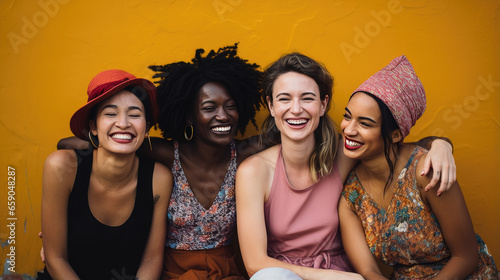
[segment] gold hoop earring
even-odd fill
[[[190,136],[188,137],[186,128],[187,130],[188,126],[187,125],[185,126],[184,135],[185,139],[189,141],[192,140],[194,133],[194,129],[192,125],[193,124],[188,125],[190,126],[190,131],[191,129]]]
[[[92,136],[90,130],[89,132],[89,138],[91,143],[93,147],[97,149],[101,147],[101,145],[97,146],[95,144],[92,139]]]
[[[150,151],[152,151],[152,146],[149,133],[148,132],[148,137],[147,135],[150,148]]]

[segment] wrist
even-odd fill
[[[445,146],[449,148],[452,154],[453,154],[454,150],[453,144],[452,143],[449,139],[444,137],[439,137],[441,138],[435,139],[431,144],[431,148],[435,143],[439,143],[442,142]]]

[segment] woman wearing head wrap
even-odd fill
[[[363,279],[353,272],[342,246],[339,229],[337,207],[345,179],[357,161],[347,158],[342,152],[340,137],[327,113],[331,105],[333,79],[325,67],[313,59],[299,53],[292,53],[283,56],[269,66],[265,72],[262,84],[264,100],[268,106],[270,114],[263,124],[262,132],[276,145],[249,158],[238,168],[236,186],[238,233],[243,259],[248,272],[255,279],[270,279],[274,280],[289,279]]]
[[[375,258],[393,267],[392,279],[498,279],[499,276],[493,260],[481,238],[474,233],[473,226],[463,196],[457,183],[448,191],[438,198],[435,192],[426,192],[422,189],[430,180],[430,176],[420,176],[427,153],[426,149],[402,142],[409,133],[410,129],[425,110],[426,100],[424,89],[413,68],[404,55],[395,59],[391,63],[368,79],[353,93],[347,106],[341,128],[343,135],[345,156],[361,161],[348,177],[339,207],[340,220],[344,247],[355,270],[366,279],[385,279],[377,266]]]
[[[70,124],[72,132],[81,139],[93,142],[93,150],[60,150],[50,154],[44,165],[42,201],[42,225],[46,267],[44,272],[39,274],[38,279],[110,279],[124,277],[128,279],[158,279],[161,273],[163,249],[166,227],[166,211],[172,187],[172,175],[166,167],[151,160],[136,156],[136,152],[142,145],[155,118],[155,89],[152,83],[121,70],[107,70],[94,77],[88,86],[88,102],[73,115]]]

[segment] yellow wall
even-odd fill
[[[419,75],[426,89],[428,100],[427,111],[414,128],[408,140],[413,140],[429,135],[447,136],[454,142],[458,177],[477,231],[485,240],[494,256],[500,263],[500,147],[500,0],[473,1],[463,0],[402,0],[364,1],[360,0],[300,1],[235,0],[183,1],[163,0],[147,1],[5,0],[0,2],[0,98],[0,176],[2,184],[0,188],[0,264],[4,264],[10,250],[7,241],[10,235],[7,226],[7,166],[14,167],[16,178],[15,241],[16,273],[32,275],[44,266],[39,259],[40,239],[36,236],[40,229],[40,208],[42,168],[44,160],[55,149],[58,139],[71,135],[68,123],[73,112],[85,103],[87,83],[99,71],[111,68],[121,68],[142,77],[151,78],[147,65],[190,59],[198,47],[209,49],[240,42],[240,56],[264,66],[285,52],[300,51],[325,63],[336,78],[334,101],[336,106],[330,114],[338,122],[350,92],[363,81],[395,57],[405,53]]]

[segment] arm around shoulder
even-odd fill
[[[151,144],[151,148],[148,143],[144,143],[141,147],[137,152],[137,154],[144,156],[153,160],[161,163],[169,168],[173,167],[172,166],[174,155],[173,141],[168,141],[162,138],[156,137],[150,137]]]
[[[58,150],[67,149],[71,149],[69,150],[76,149],[91,149],[91,143],[83,140],[74,136],[73,137],[69,137],[61,139],[57,144],[57,148]]]

